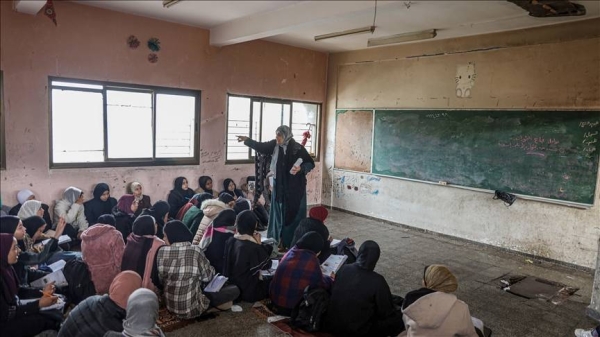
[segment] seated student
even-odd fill
[[[183,221],[183,218],[192,207],[201,204],[201,202],[207,199],[205,196],[211,194],[203,193],[197,193],[182,207],[179,210],[176,217],[173,219]],[[199,200],[202,199],[202,201]]]
[[[50,296],[45,296],[23,305],[19,298],[24,297],[35,298],[40,296],[39,290],[35,289],[24,288],[20,286],[18,278],[12,266],[17,262],[20,249],[17,244],[17,240],[10,234],[2,233],[0,237],[0,319],[2,335],[14,337],[29,336],[33,336],[47,330],[58,330],[61,321],[55,319],[48,315],[40,314],[40,309],[51,306],[57,302],[58,298],[53,296],[54,288],[54,284],[48,284],[43,291]]]
[[[270,298],[277,313],[286,316],[291,316],[292,310],[301,302],[306,286],[310,289],[321,288],[327,290],[331,287],[332,279],[328,276],[323,275],[321,270],[320,263],[317,257],[323,246],[323,240],[319,234],[315,232],[308,232],[300,238],[297,242],[284,256],[280,261],[270,286]]]
[[[161,329],[157,326],[156,322],[159,316],[159,303],[157,295],[153,292],[145,288],[141,288],[133,292],[130,296],[127,302],[127,315],[122,325],[122,332],[112,331],[106,333],[103,337],[143,336],[154,336],[165,337]]]
[[[373,271],[380,256],[380,247],[373,241],[365,241],[360,247],[356,263],[345,265],[336,274],[329,306],[325,316],[325,324],[326,330],[341,336],[395,336],[404,330],[401,312],[395,307],[389,287],[384,277]]]
[[[218,199],[212,199],[204,201],[199,209],[203,212],[203,217],[200,222],[198,228],[196,232],[193,240],[193,244],[198,244],[202,238],[206,229],[218,214],[222,211],[226,209],[232,209],[235,202],[232,197],[228,194],[221,194]]]
[[[71,186],[66,189],[63,194],[63,199],[57,200],[54,209],[54,226],[63,218],[67,224],[64,233],[74,240],[78,240],[82,232],[86,230],[89,225],[86,219],[84,205],[84,194],[80,189]]]
[[[222,274],[223,272],[225,245],[228,239],[234,236],[235,230],[236,215],[234,211],[230,209],[225,209],[218,214],[205,232],[199,245],[204,252],[206,257],[214,268],[216,272]]]
[[[17,214],[18,217],[23,220],[29,217],[36,215],[42,217],[44,216],[45,212],[40,201],[36,200],[27,200],[22,205],[18,213]]]
[[[141,215],[149,215],[153,217],[156,221],[157,229],[156,236],[161,239],[163,238],[163,228],[169,218],[169,211],[170,207],[168,203],[164,201],[160,200],[154,204],[151,208],[146,209],[142,211]]]
[[[98,218],[98,223],[90,227],[81,234],[81,251],[83,260],[87,265],[90,272],[91,279],[94,285],[97,294],[104,294],[108,292],[110,284],[116,276],[121,270],[121,266],[125,245],[122,235],[115,227],[116,222],[114,216],[110,215],[103,215]]]
[[[108,294],[91,296],[87,298],[76,306],[69,314],[59,332],[57,337],[77,337],[81,336],[92,337],[102,337],[109,331],[123,331],[123,320],[126,316],[126,311],[128,299],[132,293],[141,287],[142,280],[139,275],[131,271],[123,271],[115,277],[110,286]]]
[[[180,208],[184,206],[193,196],[195,194],[193,190],[188,187],[188,180],[184,177],[177,177],[174,182],[174,188],[170,192],[168,198],[168,203],[170,207],[169,214],[169,218],[175,218]]]
[[[18,215],[21,208],[24,203],[29,200],[36,200],[35,194],[31,190],[23,189],[18,192],[17,195],[18,204],[9,210],[8,215]],[[54,227],[50,216],[49,209],[49,205],[42,203],[41,206],[44,211],[44,215],[42,215],[48,226],[48,229]],[[30,216],[35,214],[31,214]]]
[[[35,254],[41,253],[44,249],[44,245],[40,244],[39,240],[50,239],[50,236],[45,236],[43,233],[46,227],[44,219],[39,216],[31,216],[21,221],[25,227],[26,231],[25,235],[22,241],[19,241],[19,245],[24,251]],[[67,262],[71,260],[81,258],[81,252],[66,251],[62,250],[59,246],[49,254],[51,255],[45,263],[49,265],[60,260]],[[58,237],[56,231],[53,238],[60,238],[60,231]]]
[[[93,193],[93,199],[89,200],[84,203],[85,213],[86,219],[89,224],[93,224],[97,223],[97,220],[100,215],[108,214],[112,214],[112,209],[117,205],[117,200],[110,196],[110,189],[108,185],[104,183],[98,183],[95,187]]]
[[[256,216],[250,211],[244,211],[237,216],[236,223],[237,234],[233,237],[228,239],[225,246],[223,274],[228,277],[230,282],[234,284],[240,289],[241,293],[240,300],[248,302],[254,302],[262,300],[268,296],[269,280],[263,280],[260,270],[268,270],[271,266],[271,261],[270,256],[273,249],[273,245],[261,244],[261,235],[256,231],[257,221]]]
[[[198,181],[199,185],[199,188],[194,191],[197,193],[207,193],[211,194],[213,198],[217,198],[218,196],[218,192],[213,190],[213,181],[211,177],[207,176],[201,176]]]
[[[328,228],[324,225],[323,221],[312,217],[310,217],[300,221],[300,222],[294,233],[294,236],[291,242],[292,245],[295,245],[298,240],[305,234],[312,231],[317,232],[321,237],[323,241],[323,245],[321,249],[321,253],[318,257],[321,264],[331,255],[331,251],[330,244],[332,239],[329,233]],[[323,207],[315,207],[312,209],[319,208],[323,208],[327,213],[327,210]],[[320,218],[326,218],[326,214],[325,216]]]
[[[229,178],[228,178],[224,180],[223,185],[223,190],[219,194],[226,193],[230,195],[236,200],[241,197],[246,197],[244,193],[239,189],[237,187],[233,180]]]
[[[124,240],[126,241],[131,231],[132,226],[134,221],[136,217],[135,214],[139,207],[139,205],[135,198],[135,196],[131,194],[125,194],[118,199],[117,205],[113,208],[112,213],[115,219],[116,223],[116,229],[121,233]]]
[[[423,288],[407,293],[402,306],[403,318],[407,330],[400,336],[436,336],[440,335],[449,336],[460,336],[477,337],[478,335],[473,324],[468,305],[458,299],[453,293],[458,287],[457,279],[445,265],[431,265],[424,268]]]
[[[19,279],[19,283],[24,285],[36,280],[46,275],[48,273],[28,267],[45,263],[49,260],[53,253],[59,249],[58,244],[58,238],[62,233],[66,225],[64,220],[58,223],[55,235],[50,240],[50,242],[45,245],[40,253],[36,253],[24,251],[20,251],[19,258],[14,267],[15,270]],[[22,222],[18,217],[8,215],[0,217],[0,233],[10,234],[20,241],[24,239],[26,234],[26,230]]]
[[[140,182],[132,182],[129,186],[127,190],[127,194],[133,194],[138,204],[137,211],[134,213],[135,217],[139,216],[144,209],[152,207],[151,198],[147,195],[143,195],[143,188]]]
[[[204,201],[213,199],[213,195],[208,193],[200,193],[202,194],[197,194],[193,197],[196,199],[196,204],[194,207],[190,207],[183,217],[182,221],[186,226],[192,233],[196,233],[200,223],[204,215],[203,211],[200,209]]]
[[[213,268],[198,245],[191,245],[192,235],[182,222],[177,220],[172,220],[165,225],[165,240],[168,245],[161,247],[156,255],[154,283],[163,290],[167,309],[180,318],[189,319],[201,316],[210,306],[217,307],[229,302],[228,308],[239,295],[239,289],[229,286],[223,287],[219,293],[203,293],[202,287],[213,279],[215,272]]]
[[[133,230],[128,239],[123,255],[121,266],[121,270],[132,270],[138,273],[142,278],[142,286],[156,292],[156,288],[153,283],[151,275],[156,254],[159,248],[165,245],[164,241],[156,237],[157,224],[152,216],[145,215],[141,215],[133,222]]]
[[[250,200],[246,199],[247,198],[239,197],[235,202],[233,209],[234,210],[236,215],[246,210],[248,210],[252,211],[252,204]]]

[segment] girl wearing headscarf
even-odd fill
[[[24,189],[17,192],[17,199],[19,203],[15,206],[9,211],[9,215],[16,215],[23,219],[32,215],[36,215],[37,209],[33,212],[29,211],[21,217],[19,214],[22,206],[28,201],[32,200],[36,200],[35,194],[30,190]],[[50,219],[49,207],[48,205],[40,202],[41,203],[41,207],[44,211],[44,214],[39,216],[42,216],[46,222],[48,229],[52,228],[53,224],[51,218]]]
[[[176,220],[184,221],[183,220],[183,219],[189,210],[193,208],[193,206],[199,206],[199,203],[204,202],[202,201],[206,200],[210,198],[206,198],[207,195],[212,197],[213,196],[207,193],[201,193],[199,194],[195,194],[184,206],[180,208],[175,219]]]
[[[36,245],[39,241],[44,240],[50,238],[43,235],[46,228],[46,224],[43,218],[37,216],[31,216],[24,219],[22,221],[26,229],[26,234],[23,240],[24,250],[29,252],[36,253],[40,253],[43,249],[43,245]]]
[[[149,215],[153,217],[156,221],[157,229],[156,236],[161,239],[163,238],[163,228],[169,218],[169,213],[170,207],[168,203],[164,201],[160,200],[154,204],[151,208],[143,210],[141,215]]]
[[[401,336],[434,336],[439,335],[477,337],[478,335],[473,324],[468,305],[460,300],[453,294],[458,288],[457,279],[445,265],[431,265],[424,268],[423,277],[423,288],[407,293],[402,306],[403,319],[406,326],[406,332]]]
[[[199,209],[203,212],[203,216],[200,221],[193,240],[193,244],[199,244],[206,230],[210,224],[218,214],[222,211],[226,209],[231,209],[234,203],[233,197],[226,193],[224,193],[219,196],[219,199],[212,199],[203,201]]]
[[[103,215],[98,218],[98,223],[90,227],[81,234],[81,252],[83,260],[87,265],[97,293],[104,294],[108,292],[110,284],[115,277],[121,270],[121,266],[125,245],[121,232],[115,228],[115,218],[111,215]]]
[[[225,246],[223,269],[223,275],[229,278],[230,282],[238,287],[241,293],[240,300],[248,302],[256,302],[268,297],[269,280],[263,280],[260,270],[266,270],[270,268],[272,263],[270,257],[274,246],[261,243],[261,236],[256,230],[258,220],[252,211],[244,211],[237,216],[236,221],[236,229],[237,233],[233,237],[228,239]]]
[[[209,193],[201,193],[195,195],[196,203],[195,207],[190,207],[183,217],[182,221],[191,232],[195,234],[198,229],[199,225],[204,215],[203,211],[200,209],[204,201],[213,199],[213,195]]]
[[[125,194],[119,198],[117,205],[113,208],[112,213],[115,219],[116,223],[116,228],[121,234],[125,241],[127,238],[131,232],[133,223],[136,217],[135,214],[139,208],[139,204],[134,195],[130,194]]]
[[[164,246],[165,242],[156,236],[157,225],[153,217],[146,215],[141,215],[133,222],[133,230],[127,241],[123,255],[121,266],[121,270],[131,270],[137,272],[142,278],[142,287],[155,291],[156,288],[152,281],[151,275],[155,257],[160,247]]]
[[[112,282],[107,295],[96,295],[87,298],[76,306],[69,314],[61,328],[58,335],[60,337],[77,337],[81,336],[92,337],[102,337],[109,331],[123,331],[123,320],[126,316],[126,312],[129,297],[142,286],[142,281],[139,275],[131,271],[123,271],[116,276]]]
[[[380,256],[380,249],[377,243],[373,241],[365,241],[360,247],[356,263],[345,265],[336,274],[329,306],[325,318],[326,329],[337,334],[347,336],[397,336],[404,328],[401,312],[395,306],[390,289],[384,277],[374,271],[375,267]]]
[[[129,186],[127,190],[127,194],[133,194],[138,204],[138,210],[134,213],[135,217],[139,216],[144,209],[152,207],[151,198],[147,195],[143,194],[143,188],[140,182],[132,182]]]
[[[82,190],[71,186],[66,189],[63,194],[63,198],[57,201],[56,202],[54,210],[54,221],[55,227],[62,217],[67,225],[65,229],[65,234],[70,236],[74,240],[78,239],[82,232],[86,230],[89,226],[85,213]]]
[[[177,177],[174,182],[174,188],[170,192],[168,198],[168,204],[170,205],[169,216],[171,218],[175,218],[180,208],[184,206],[195,194],[193,190],[188,187],[188,180],[184,177]]]
[[[89,200],[84,203],[86,220],[90,224],[96,224],[98,217],[104,214],[111,214],[113,207],[117,204],[117,200],[110,196],[110,190],[109,186],[105,183],[98,183],[95,187],[93,193],[93,199]]]
[[[311,217],[302,220],[296,230],[291,244],[295,245],[300,238],[305,234],[312,231],[317,232],[321,237],[323,241],[323,245],[321,248],[321,252],[318,257],[320,263],[324,263],[331,254],[330,244],[331,240],[330,234],[327,227],[323,223],[322,221]]]
[[[226,178],[223,183],[223,190],[219,194],[226,193],[230,195],[236,200],[241,197],[245,197],[244,193],[239,189],[237,187],[232,178]]]
[[[127,314],[126,318],[123,322],[123,332],[121,333],[111,331],[104,336],[107,337],[124,337],[153,336],[164,337],[162,330],[157,326],[156,321],[159,316],[159,303],[157,295],[153,292],[147,289],[141,288],[132,293],[127,303]]]
[[[218,192],[213,190],[213,181],[211,177],[207,176],[201,176],[198,181],[199,185],[199,188],[194,191],[197,193],[207,193],[211,194],[213,198],[217,198],[218,196]]]
[[[199,245],[204,251],[205,255],[217,273],[223,274],[223,269],[225,245],[228,239],[234,236],[235,232],[236,212],[230,209],[227,209],[220,212],[211,223],[205,232]]]
[[[43,217],[44,213],[45,213],[41,202],[37,200],[27,200],[21,207],[18,213],[17,214],[18,217],[22,219],[22,220],[35,215],[42,217]]]
[[[58,298],[54,296],[45,296],[37,300],[22,305],[19,298],[35,298],[40,296],[39,290],[20,287],[18,277],[12,266],[17,262],[20,249],[17,244],[17,240],[10,234],[2,233],[0,237],[0,321],[2,328],[2,335],[19,337],[24,336],[33,336],[47,330],[58,330],[61,322],[54,319],[49,316],[40,314],[40,309],[55,304]],[[44,291],[50,294],[54,293],[54,286],[50,284],[45,287]]]
[[[322,274],[320,263],[317,257],[323,246],[323,240],[319,234],[315,232],[308,232],[301,237],[293,248],[288,251],[280,261],[270,286],[270,298],[278,314],[286,316],[291,316],[292,310],[301,302],[306,286],[310,289],[321,288],[327,290],[331,287],[332,279],[328,276]]]
[[[274,177],[272,189],[268,233],[268,237],[273,239],[280,243],[281,248],[285,249],[289,248],[295,231],[301,220],[305,218],[307,209],[306,196],[306,187],[307,181],[306,176],[315,166],[313,160],[304,147],[297,143],[293,138],[293,134],[288,126],[282,125],[276,129],[276,138],[268,142],[259,143],[245,136],[238,136],[238,140],[256,151],[266,155],[272,155],[269,175]],[[300,158],[303,162],[298,166],[294,166]]]

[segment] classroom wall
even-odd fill
[[[39,199],[49,203],[60,197],[67,186],[79,186],[91,197],[94,183],[106,182],[113,188],[113,195],[118,197],[124,193],[126,183],[136,179],[143,184],[145,192],[155,201],[166,198],[175,177],[182,175],[188,178],[192,187],[197,188],[197,178],[204,174],[213,176],[215,189],[220,189],[225,178],[230,177],[239,183],[242,177],[254,174],[254,165],[225,165],[226,94],[231,93],[319,102],[325,101],[327,54],[264,41],[256,41],[220,48],[210,47],[208,30],[115,12],[69,2],[55,2],[58,24],[57,28],[41,11],[36,17],[12,11],[12,1],[1,1],[1,57],[0,67],[3,71],[6,120],[6,151],[7,169],[0,172],[2,201],[10,206],[16,203],[16,193],[19,189],[28,188],[34,191]],[[202,90],[200,145],[201,151],[201,165],[186,166],[92,169],[49,169],[48,76],[55,76]],[[317,163],[316,168],[308,177],[308,203],[320,204],[321,164]],[[144,43],[151,37],[158,37],[162,43],[158,63],[152,64],[147,61],[148,50]],[[143,42],[137,50],[127,48],[126,40],[133,33]],[[80,128],[86,125],[73,125]]]
[[[335,143],[342,140],[335,137],[335,109],[387,108],[496,109],[596,109],[600,106],[600,19],[593,19],[570,24],[470,37],[332,54],[329,61],[325,148],[325,168],[323,182],[323,203],[355,212],[423,229],[594,269],[600,226],[600,187],[596,192],[595,207],[584,210],[535,201],[519,200],[509,208],[493,198],[491,194],[334,169]],[[458,65],[475,64],[476,79],[469,98],[457,97],[455,79]]]

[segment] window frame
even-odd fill
[[[316,105],[318,109],[317,114],[315,129],[311,135],[312,140],[316,137],[315,148],[316,152],[316,156],[311,156],[315,162],[320,162],[320,152],[321,138],[319,133],[321,126],[322,111],[323,103],[319,102],[268,97],[264,97],[240,94],[228,92],[226,96],[226,106],[225,145],[225,165],[246,164],[250,164],[255,162],[255,158],[252,154],[252,150],[248,147],[248,159],[228,159],[228,145],[229,115],[229,97],[236,97],[250,99],[250,114],[249,118],[250,128],[249,138],[253,132],[252,127],[254,116],[254,102],[260,102],[262,108],[263,103],[290,104],[290,125],[293,121],[293,104],[296,103],[312,104]],[[262,123],[260,123],[258,133],[262,135]],[[294,135],[294,137],[299,144],[301,142],[297,140],[298,135]]]
[[[200,142],[201,90],[188,89],[113,82],[78,79],[72,78],[48,76],[48,92],[49,162],[50,169],[90,168],[157,166],[188,165],[200,165]],[[53,163],[53,128],[52,89],[60,89],[100,93],[103,95],[104,151],[104,162]],[[153,158],[108,158],[108,135],[107,92],[111,90],[148,93],[152,93],[152,128]],[[191,96],[195,97],[194,144],[193,157],[185,158],[156,158],[156,104],[157,94]],[[67,82],[74,82],[79,84],[102,85],[102,89],[81,88],[56,85],[52,85],[52,81]]]

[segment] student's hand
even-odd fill
[[[42,291],[45,297],[51,297],[54,295],[55,287],[55,282],[50,282],[52,283],[49,283],[44,287]]]
[[[333,238],[330,234],[327,240],[327,241],[331,242],[333,239]]]
[[[261,239],[261,234],[258,232],[254,232],[253,237],[256,241],[256,242],[260,244],[262,242]]]
[[[290,173],[293,175],[297,175],[296,174],[301,171],[301,167],[299,166],[293,166],[291,170],[290,169]]]
[[[58,222],[54,236],[54,238],[58,240],[61,235],[62,235],[66,225],[66,222],[64,218],[62,217],[60,217],[59,222]]]
[[[53,296],[47,297],[49,296],[44,296],[39,299],[39,308],[43,308],[48,307],[57,303],[58,299],[58,297],[57,296]]]
[[[240,142],[244,142],[248,139],[250,138],[246,136],[237,135],[239,136],[236,136],[239,143]]]

